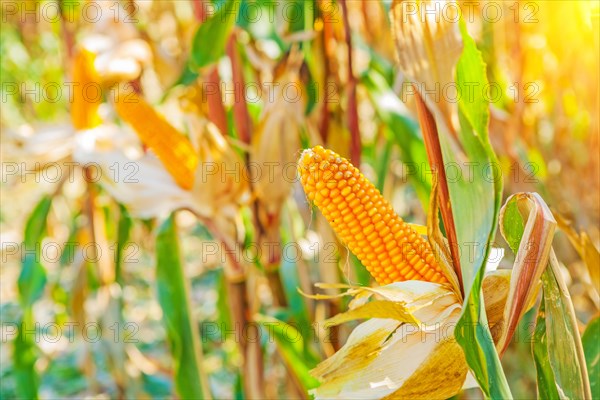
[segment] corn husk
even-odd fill
[[[327,289],[348,289],[344,293],[336,295],[318,295],[310,297],[323,299],[349,295],[354,297],[349,310],[325,321],[325,325],[334,325],[356,319],[370,319],[355,328],[345,345],[333,356],[321,363],[311,373],[321,381],[322,385],[312,391],[316,398],[338,399],[421,398],[449,398],[456,394],[464,387],[473,386],[468,378],[468,368],[463,351],[454,338],[454,328],[460,316],[462,305],[460,297],[449,284],[442,285],[435,283],[419,281],[405,281],[375,288],[338,285],[319,285]],[[504,309],[509,291],[511,270],[494,271],[495,265],[489,265],[491,271],[485,277],[483,287],[487,315],[493,332],[496,325],[501,329]],[[374,295],[377,299],[366,302]]]
[[[396,47],[397,62],[408,81],[413,83],[416,89],[440,123],[444,123],[449,131],[453,130],[456,108],[456,104],[449,102],[443,94],[443,90],[454,83],[454,74],[456,65],[462,53],[462,43],[458,23],[458,19],[448,18],[432,10],[459,9],[458,5],[453,1],[428,0],[410,1],[395,0],[391,6],[390,15],[392,26],[392,33]],[[425,91],[430,91],[429,96]],[[426,9],[432,12],[426,13]]]
[[[296,178],[296,159],[300,143],[300,137],[304,124],[304,115],[305,101],[299,75],[299,70],[302,60],[301,54],[293,49],[287,59],[274,73],[274,84],[267,92],[265,108],[251,140],[250,164],[251,168],[253,191],[257,204],[257,221],[260,225],[258,239],[262,257],[261,262],[268,271],[278,267],[281,255],[279,251],[264,247],[280,242],[279,228],[281,210],[290,193]]]
[[[100,127],[80,132],[77,136],[75,144],[74,159],[83,165],[89,165],[94,175],[93,179],[99,184],[116,200],[125,205],[132,215],[140,218],[161,217],[167,216],[173,210],[185,207],[193,207],[194,201],[191,193],[179,187],[167,170],[163,166],[159,159],[153,153],[143,153],[139,147],[134,134],[116,126],[102,125]]]
[[[271,96],[265,96],[268,101],[252,139],[250,161],[257,169],[254,192],[263,209],[261,218],[266,225],[271,225],[269,219],[278,214],[283,203],[288,197],[295,179],[296,161],[300,144],[300,136],[304,120],[305,99],[292,97],[292,94],[304,93],[299,78],[299,69],[302,59],[299,53],[292,51],[288,58],[287,63],[275,77]]]
[[[221,134],[215,125],[209,122],[203,125],[198,125],[194,128],[200,132],[197,138],[199,162],[195,172],[195,184],[192,190],[196,204],[196,209],[204,216],[211,218],[219,214],[226,215],[232,217],[237,214],[239,207],[248,203],[250,197],[247,173],[243,169],[244,164],[242,159]]]
[[[75,130],[71,124],[57,124],[53,125],[36,125],[38,126],[24,125],[14,129],[6,129],[1,136],[4,162],[21,162],[26,159],[29,165],[27,169],[43,169],[47,164],[54,163],[69,158],[73,148],[73,142]]]
[[[454,326],[460,315],[460,302],[449,287],[429,282],[413,281],[404,281],[376,288],[360,288],[358,292],[367,291],[382,298],[359,306],[343,314],[344,318],[334,317],[333,322],[346,320],[352,317],[364,317],[360,310],[375,307],[379,308],[378,318],[373,318],[361,324],[353,331],[345,345],[334,355],[315,368],[311,373],[323,382],[321,386],[313,391],[315,398],[362,398],[366,399],[381,398],[403,392],[410,393],[417,387],[424,389],[419,385],[415,385],[413,377],[419,376],[426,381],[444,379],[444,385],[439,384],[422,394],[428,397],[440,396],[440,388],[446,391],[450,388],[461,389],[467,370],[466,363],[459,358],[442,372],[431,363],[449,352],[461,356],[462,352],[452,337]],[[388,310],[390,318],[381,318]]]
[[[105,85],[110,86],[115,83],[133,81],[141,76],[144,66],[150,65],[152,61],[152,54],[149,46],[143,39],[131,39],[122,43],[110,42],[105,50],[98,54],[94,63],[95,68]]]

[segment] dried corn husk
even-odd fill
[[[244,168],[243,160],[222,135],[214,124],[209,123],[194,125],[199,133],[197,138],[199,162],[195,172],[195,184],[192,190],[196,204],[196,209],[204,216],[211,218],[219,214],[226,215],[230,217],[237,215],[240,206],[248,203],[250,197],[249,192],[248,175]]]
[[[74,160],[84,165],[88,165],[93,169],[94,179],[116,200],[125,205],[130,213],[134,216],[143,218],[164,217],[177,208],[193,207],[194,201],[191,193],[179,187],[167,170],[163,166],[158,158],[151,153],[143,153],[138,145],[134,134],[116,126],[102,125],[99,127],[81,132],[77,135],[74,154]]]
[[[275,76],[272,92],[272,96],[265,96],[268,101],[252,139],[251,160],[252,166],[257,168],[254,185],[254,191],[257,198],[264,210],[261,219],[265,225],[270,225],[269,218],[278,214],[282,204],[287,199],[293,183],[296,179],[296,161],[300,144],[300,135],[303,128],[305,103],[302,97],[296,98],[295,94],[302,94],[304,90],[299,79],[299,70],[301,59],[297,53],[292,52],[289,57],[285,66],[279,74]]]
[[[296,159],[300,145],[300,137],[304,123],[304,111],[305,107],[304,90],[300,82],[299,71],[302,60],[301,54],[293,49],[285,62],[274,72],[274,84],[268,89],[264,111],[252,137],[250,159],[250,168],[254,193],[257,203],[257,216],[260,227],[258,239],[262,257],[261,261],[267,269],[277,268],[280,260],[280,250],[273,251],[273,247],[265,248],[280,242],[279,229],[279,221],[281,209],[289,195],[296,178]]]
[[[454,339],[454,328],[460,316],[462,303],[458,295],[447,285],[421,281],[405,281],[374,288],[347,286],[346,294],[354,296],[355,300],[350,303],[351,310],[329,319],[326,323],[333,325],[355,319],[371,318],[354,329],[345,345],[333,356],[321,363],[311,373],[322,381],[322,385],[312,391],[316,398],[338,399],[355,398],[373,399],[386,398],[449,398],[459,392],[465,383],[468,369],[462,349]],[[501,320],[510,286],[510,271],[493,271],[486,276],[483,287],[487,314],[492,328]],[[315,298],[331,298],[335,296],[319,295]],[[369,302],[364,301],[373,296],[379,298]],[[332,288],[331,285],[321,285],[325,288]]]
[[[456,110],[456,104],[448,102],[443,93],[444,89],[454,82],[455,67],[462,53],[462,42],[457,19],[445,17],[439,10],[458,9],[456,2],[443,0],[407,1],[395,0],[392,5],[390,15],[398,65],[409,81],[413,83],[416,89],[439,121],[444,123],[449,130],[453,131],[453,121]],[[428,95],[426,91],[433,93]]]

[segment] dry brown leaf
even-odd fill
[[[566,234],[569,240],[580,256],[586,265],[589,273],[592,284],[598,294],[600,291],[600,252],[596,248],[585,231],[578,234],[576,230],[572,227],[571,223],[559,214],[554,212],[559,228]]]

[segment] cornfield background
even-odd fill
[[[457,290],[467,309],[491,313],[478,301],[489,247],[504,255],[497,266],[523,285],[502,302],[524,298],[504,348],[492,328],[495,345],[457,337],[476,384],[469,389],[446,392],[413,392],[413,397],[477,398],[578,396],[600,398],[599,297],[600,258],[599,5],[593,1],[438,2],[329,0],[73,0],[2,0],[1,7],[2,150],[0,307],[2,328],[0,380],[2,398],[297,398],[330,397],[314,389],[329,379],[318,365],[343,347],[358,322],[327,326],[329,319],[366,300],[357,287],[379,287],[355,253],[349,252],[332,228],[296,167],[304,149],[320,145],[351,161],[392,205],[395,212],[423,235],[458,239],[461,254],[449,262],[458,275]],[[522,192],[539,194],[529,198],[556,220],[532,244],[553,247],[551,255],[517,269],[524,222],[508,218],[523,212]],[[465,310],[461,320],[465,332],[491,332]],[[369,369],[366,365],[343,363],[336,367],[351,379]],[[399,366],[414,362],[381,348]],[[424,383],[443,388],[445,381],[429,377]],[[581,382],[581,391],[569,391],[573,382]],[[474,150],[480,139],[484,156]],[[456,225],[448,221],[448,203]],[[349,287],[356,299],[343,295]]]

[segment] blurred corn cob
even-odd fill
[[[189,139],[179,132],[160,115],[140,96],[136,92],[120,93],[115,99],[116,110],[120,117],[131,125],[145,144],[155,153],[180,187],[190,190],[193,186],[195,170],[198,164],[198,156]]]
[[[407,280],[418,280],[442,283],[448,282],[436,261],[429,244],[394,212],[391,206],[371,183],[348,161],[332,151],[318,146],[303,152],[298,165],[302,184],[309,199],[317,205],[340,238],[359,259],[379,284],[385,284]]]
[[[95,54],[86,49],[81,48],[74,57],[73,74],[73,80],[74,88],[71,109],[71,118],[73,125],[77,130],[93,128],[101,124],[101,120],[98,111],[102,98],[101,94],[96,92],[100,89],[100,79],[94,68]]]

